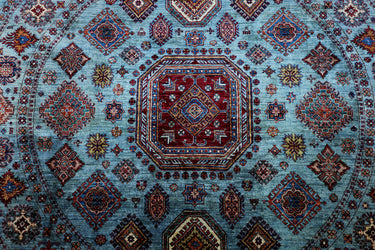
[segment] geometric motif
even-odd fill
[[[103,88],[111,85],[113,78],[113,72],[110,66],[108,66],[104,64],[100,65],[96,65],[94,71],[92,78],[95,86]]]
[[[0,168],[5,168],[13,159],[12,157],[14,153],[14,143],[9,140],[9,139],[4,137],[0,137]]]
[[[368,212],[361,215],[363,216],[359,217],[358,217],[357,221],[354,225],[354,231],[353,229],[355,241],[359,243],[360,249],[374,249],[375,247],[375,240],[374,236],[375,226],[375,213],[371,212]]]
[[[130,32],[128,27],[126,27],[119,17],[111,10],[107,8],[103,10],[91,21],[82,30],[78,31],[94,46],[101,52],[105,55],[109,54],[122,45],[126,40],[130,38]]]
[[[141,50],[134,46],[130,46],[126,48],[120,53],[120,56],[124,61],[130,65],[135,65],[144,55],[141,51]]]
[[[203,46],[206,39],[206,38],[203,31],[193,30],[191,32],[187,31],[185,32],[185,36],[184,40],[186,41],[186,45],[188,46],[192,46],[196,47],[199,46]]]
[[[276,101],[275,99],[274,102],[268,102],[267,105],[267,109],[265,112],[267,115],[267,120],[273,120],[276,122],[285,120],[286,113],[288,112],[285,108],[285,103],[278,103],[277,99]]]
[[[333,67],[335,65],[341,61],[341,60],[334,55],[330,49],[328,49],[319,42],[315,49],[312,49],[310,54],[308,54],[305,58],[301,59],[306,63],[311,66],[311,68],[317,72],[323,79],[327,74]]]
[[[224,191],[220,197],[220,213],[223,217],[226,221],[227,220],[232,230],[233,228],[234,230],[234,226],[244,215],[244,197],[231,183],[225,191]]]
[[[225,13],[225,14],[217,24],[217,37],[218,37],[227,45],[228,45],[234,41],[239,35],[239,29],[238,22],[234,19],[227,13]]]
[[[255,21],[255,20],[266,8],[269,4],[270,3],[265,0],[257,0],[253,1],[239,0],[231,0],[232,3],[230,5],[247,21]]]
[[[62,186],[71,178],[74,177],[76,172],[85,164],[78,158],[77,153],[73,150],[71,148],[68,144],[65,143],[65,144],[60,150],[56,152],[55,156],[50,159],[46,164],[53,172],[54,176],[61,182]]]
[[[364,50],[365,50],[372,56],[374,56],[375,54],[375,30],[374,30],[369,27],[365,29],[364,32],[354,38],[352,41],[354,43],[358,46]]]
[[[296,65],[289,64],[287,65],[281,65],[279,77],[280,79],[280,84],[281,82],[283,86],[288,86],[291,88],[294,86],[299,86],[301,82],[302,75],[301,73],[301,69]]]
[[[144,211],[145,213],[154,224],[156,228],[161,223],[169,212],[169,196],[158,183],[145,195],[145,202]]]
[[[179,22],[185,26],[196,27],[202,27],[206,26],[215,15],[220,11],[221,7],[221,0],[166,0],[166,7],[167,11],[175,17]]]
[[[29,25],[39,27],[39,26],[43,26],[50,22],[54,17],[56,13],[56,7],[54,3],[50,0],[26,0],[22,5],[21,12],[21,16]]]
[[[127,159],[123,159],[113,170],[112,168],[112,173],[117,176],[122,183],[129,183],[135,176],[135,175],[139,173],[139,171],[134,164],[134,163]]]
[[[105,134],[101,134],[97,133],[96,134],[92,134],[88,137],[86,145],[87,149],[87,153],[89,157],[92,157],[96,159],[94,160],[97,160],[102,157],[105,157],[106,151],[107,153],[107,148],[109,147],[108,143],[108,139]]]
[[[253,169],[252,169],[248,172],[255,177],[255,178],[260,184],[265,185],[269,183],[278,173],[278,171],[274,166],[273,168],[272,164],[265,160],[261,160],[257,162]]]
[[[157,6],[156,4],[157,0],[143,0],[139,1],[129,0],[122,0],[119,5],[120,5],[125,12],[132,18],[134,22],[141,22],[147,18]]]
[[[76,133],[90,122],[90,120],[94,118],[95,110],[95,106],[88,97],[77,85],[74,81],[68,82],[64,81],[60,87],[47,99],[45,101],[39,108],[40,116],[57,135],[61,139],[66,139],[70,140]]]
[[[341,161],[339,156],[331,149],[328,144],[327,144],[320,154],[317,155],[318,160],[315,161],[306,167],[308,167],[318,176],[320,180],[324,182],[325,185],[327,185],[329,190],[332,191],[337,182],[341,180],[341,176],[345,174],[347,170],[351,169],[345,164],[345,163]]]
[[[123,106],[123,104],[122,102],[118,102],[115,100],[111,101],[113,102],[107,102],[106,104],[106,108],[102,111],[106,114],[105,119],[106,120],[110,121],[113,123],[115,123],[117,121],[121,121],[123,113],[125,112],[122,106]]]
[[[199,184],[195,182],[193,184],[189,185],[185,185],[185,189],[182,194],[184,195],[185,199],[185,204],[192,204],[194,207],[199,204],[204,204],[204,199],[207,194],[204,184]]]
[[[137,217],[135,214],[128,214],[120,223],[110,235],[112,239],[110,242],[116,250],[120,250],[121,249],[126,250],[130,250],[147,249],[151,243],[152,234],[148,231],[141,221]]]
[[[161,169],[212,169],[228,169],[234,162],[249,146],[252,140],[251,135],[251,79],[239,69],[225,56],[198,56],[165,56],[151,67],[147,72],[138,79],[137,137],[136,142],[152,159]],[[225,122],[229,120],[234,124],[238,124],[238,129]],[[240,90],[248,94],[239,94]],[[152,134],[148,131],[158,131]],[[234,110],[228,113],[227,110]]]
[[[320,201],[320,196],[310,187],[306,183],[299,175],[294,172],[290,172],[281,182],[276,188],[272,190],[268,196],[268,200],[264,201],[275,215],[291,230],[293,230],[293,234],[298,234],[312,219],[321,209],[321,205],[325,205],[326,203]]]
[[[150,25],[150,38],[152,38],[157,44],[161,46],[165,44],[170,38],[172,38],[173,33],[172,24],[160,13],[153,21]]]
[[[280,237],[277,233],[263,218],[259,217],[253,217],[240,232],[236,238],[240,240],[237,244],[241,250],[250,249],[267,249],[274,250],[279,249],[281,245],[280,245],[279,241],[282,239]]]
[[[23,245],[27,245],[30,241],[34,240],[36,236],[40,234],[41,221],[41,217],[37,211],[37,209],[35,209],[31,206],[27,205],[17,205],[12,209],[4,216],[4,220],[2,224],[3,230],[4,235],[10,239],[10,240],[16,244]]]
[[[17,57],[9,56],[0,56],[0,84],[2,85],[6,85],[9,83],[14,83],[16,79],[20,78],[21,66],[21,61],[16,58]],[[3,91],[1,90],[0,90],[1,93]]]
[[[227,250],[227,238],[226,234],[211,216],[205,211],[198,211],[184,210],[181,214],[177,216],[173,222],[167,227],[163,233],[163,249],[202,249],[223,250]]]
[[[86,62],[90,60],[90,58],[85,55],[82,50],[78,46],[73,43],[70,44],[70,45],[60,51],[60,52],[54,60],[55,60],[68,75],[70,79],[86,64]]]
[[[0,125],[6,123],[9,119],[14,113],[14,106],[8,99],[8,98],[3,96],[3,92],[0,88]]]
[[[283,7],[272,16],[261,28],[258,32],[261,36],[264,39],[280,52],[286,56],[292,52],[300,46],[304,42],[309,38],[309,34],[308,27],[287,10]]]
[[[303,158],[303,157],[305,153],[306,146],[304,142],[305,140],[303,136],[304,135],[297,135],[293,133],[294,134],[285,134],[282,146],[286,155],[287,158],[291,158],[295,161],[298,159]]]
[[[13,48],[18,54],[19,55],[27,48],[31,46],[36,43],[39,39],[38,39],[32,34],[28,31],[22,26],[15,31],[9,34],[5,37],[0,40],[0,42],[1,42],[9,47]]]
[[[0,176],[0,201],[4,203],[5,207],[12,201],[12,199],[23,194],[26,189],[28,188],[23,181],[21,181],[16,177],[14,177],[14,175],[10,170],[7,172],[3,174],[5,175]]]
[[[267,49],[262,46],[258,44],[256,44],[245,54],[251,61],[257,65],[259,65],[266,61],[268,58],[272,56],[272,55]]]
[[[313,89],[306,95],[299,105],[296,106],[296,117],[312,131],[321,141],[327,140],[332,141],[336,134],[350,122],[353,118],[353,110],[348,104],[328,82],[323,83],[319,81],[315,85]]]
[[[72,194],[73,197],[67,199],[73,201],[72,204],[86,221],[93,230],[97,231],[121,206],[121,201],[124,201],[121,198],[121,194],[118,190],[109,180],[101,170],[97,170]]]
[[[352,27],[356,27],[366,22],[366,21],[369,17],[369,10],[365,1],[363,0],[339,0],[335,2],[335,6],[334,9],[335,15],[338,20],[345,25]]]

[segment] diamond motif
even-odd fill
[[[281,10],[277,11],[261,28],[258,32],[261,36],[264,39],[286,56],[292,52],[300,46],[304,42],[309,38],[309,34],[308,27],[287,10],[285,8],[281,8]]]
[[[87,57],[79,47],[73,43],[70,44],[70,45],[63,49],[61,51],[54,60],[59,64],[62,69],[63,70],[67,73],[70,79],[86,64],[86,62],[90,60],[92,58]]]
[[[279,249],[281,245],[280,246],[280,242],[281,238],[276,232],[265,220],[260,217],[253,217],[246,225],[241,231],[237,237],[240,240],[237,244],[241,250],[254,249],[260,249],[264,250],[269,249]]]
[[[134,164],[134,163],[127,159],[124,159],[117,165],[116,166],[112,171],[119,179],[122,183],[129,183],[135,176],[135,175],[139,173],[139,171]]]
[[[276,188],[272,190],[268,196],[268,200],[264,201],[275,215],[291,230],[293,230],[293,234],[298,234],[311,219],[321,210],[321,206],[327,204],[320,201],[320,196],[310,187],[306,183],[301,177],[294,172],[292,172],[286,176]]]
[[[90,120],[94,118],[95,110],[95,106],[88,97],[77,85],[74,81],[69,82],[65,81],[62,84],[53,95],[46,99],[39,109],[40,116],[57,135],[61,139],[66,139],[71,140],[75,133],[76,133],[90,122]]]
[[[120,4],[120,5],[123,9],[134,21],[135,22],[141,22],[147,18],[153,11],[157,6],[156,4],[157,0],[122,0]]]
[[[202,27],[206,26],[215,15],[220,11],[221,7],[221,0],[166,0],[166,7],[167,11],[175,17],[179,22],[185,26]]]
[[[332,141],[336,134],[346,126],[353,118],[353,110],[348,104],[328,82],[323,83],[321,82],[317,82],[314,87],[304,98],[299,105],[296,106],[296,115],[298,119],[310,129],[311,129],[316,136],[322,141],[327,140]]]
[[[144,55],[141,51],[141,50],[134,46],[129,46],[120,53],[120,57],[127,63],[130,65],[135,65]]]
[[[13,242],[18,245],[26,245],[33,240],[34,240],[37,235],[39,235],[41,226],[41,217],[37,211],[32,206],[26,205],[17,205],[12,209],[3,217],[2,230],[3,234]]]
[[[341,60],[334,55],[330,49],[328,49],[319,42],[319,44],[313,49],[311,51],[306,57],[302,59],[304,62],[311,66],[313,70],[315,70],[324,80],[324,78],[329,71],[333,68],[333,66],[340,62]]]
[[[55,156],[50,159],[46,164],[53,172],[54,176],[61,182],[62,186],[70,179],[75,176],[75,174],[84,164],[79,158],[74,150],[72,150],[68,144],[65,144],[60,150],[56,152]]]
[[[183,95],[179,98],[169,110],[169,112],[173,118],[192,134],[195,135],[205,128],[209,124],[210,124],[219,112],[219,108],[215,104],[205,92],[195,84]],[[182,109],[179,107],[183,107]],[[205,104],[201,103],[204,102]]]
[[[93,229],[96,231],[121,207],[121,193],[113,185],[105,175],[102,171],[98,170],[90,176],[72,195],[73,197],[67,199],[73,201],[72,204]]]
[[[102,10],[100,14],[85,26],[84,29],[79,31],[79,33],[83,33],[83,36],[94,46],[101,52],[105,55],[108,55],[124,43],[128,39],[130,38],[130,30],[113,11],[107,8]]]
[[[258,44],[256,44],[245,54],[251,61],[257,65],[259,65],[265,62],[268,58],[272,56],[272,55],[267,49],[262,46]]]
[[[265,185],[269,183],[278,173],[278,170],[272,166],[272,164],[265,160],[259,160],[255,165],[249,172],[249,173],[255,177],[255,178],[260,184]]]
[[[231,6],[247,21],[255,21],[255,20],[266,8],[269,4],[270,3],[265,0],[251,0],[253,1],[245,0],[231,0]]]
[[[318,160],[313,162],[309,165],[307,167],[313,171],[325,185],[327,185],[329,190],[332,191],[334,186],[341,180],[341,176],[343,176],[349,168],[331,148],[328,144],[327,144],[320,154],[317,155]]]
[[[151,243],[151,239],[152,235],[146,228],[143,224],[137,217],[135,214],[128,214],[120,223],[116,228],[110,235],[112,239],[111,242],[115,249],[132,250],[144,249],[148,249],[148,248]]]

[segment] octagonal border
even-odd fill
[[[215,170],[224,171],[228,170],[249,147],[253,141],[253,129],[252,90],[252,82],[250,77],[225,56],[221,55],[215,56],[200,56],[178,55],[169,55],[162,58],[151,66],[143,75],[138,78],[137,105],[136,118],[136,143],[152,160],[161,170]],[[151,129],[147,120],[150,119],[149,108],[151,102],[149,90],[152,78],[167,67],[178,65],[186,66],[199,65],[210,65],[221,66],[226,70],[231,72],[231,74],[236,76],[239,86],[237,92],[241,99],[239,110],[242,110],[242,104],[246,102],[246,107],[244,113],[248,114],[244,117],[238,116],[240,125],[238,138],[230,150],[226,153],[222,155],[210,157],[195,158],[190,156],[171,156],[165,157],[162,152],[158,152],[150,143],[150,134]],[[148,111],[145,115],[143,111],[145,109]],[[190,163],[194,159],[196,163]],[[175,63],[177,59],[180,63]]]

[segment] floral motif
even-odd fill
[[[279,75],[278,75],[280,79],[280,83],[284,86],[289,86],[290,88],[294,86],[298,86],[300,85],[302,76],[300,68],[299,69],[298,65],[293,65],[289,64],[287,65],[283,65],[281,66]]]
[[[111,67],[104,64],[100,65],[96,65],[95,67],[93,76],[92,76],[94,84],[96,87],[100,87],[103,88],[111,85],[113,77],[113,73]]]
[[[98,134],[93,134],[89,136],[86,145],[87,149],[87,153],[89,157],[92,157],[96,159],[94,160],[97,160],[102,157],[104,157],[108,147],[109,147],[108,142],[108,138],[107,140],[106,135],[97,133]]]
[[[9,139],[4,137],[0,137],[0,168],[4,168],[11,162],[12,162],[14,151],[14,144]]]
[[[286,135],[285,134],[282,146],[283,148],[287,158],[291,158],[294,162],[298,159],[300,159],[304,157],[306,147],[305,142],[303,135],[297,135],[293,133],[294,134]]]

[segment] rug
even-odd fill
[[[66,249],[257,249],[375,249],[375,183],[374,179],[375,137],[374,81],[375,73],[375,1],[353,0],[0,0],[0,249]]]

